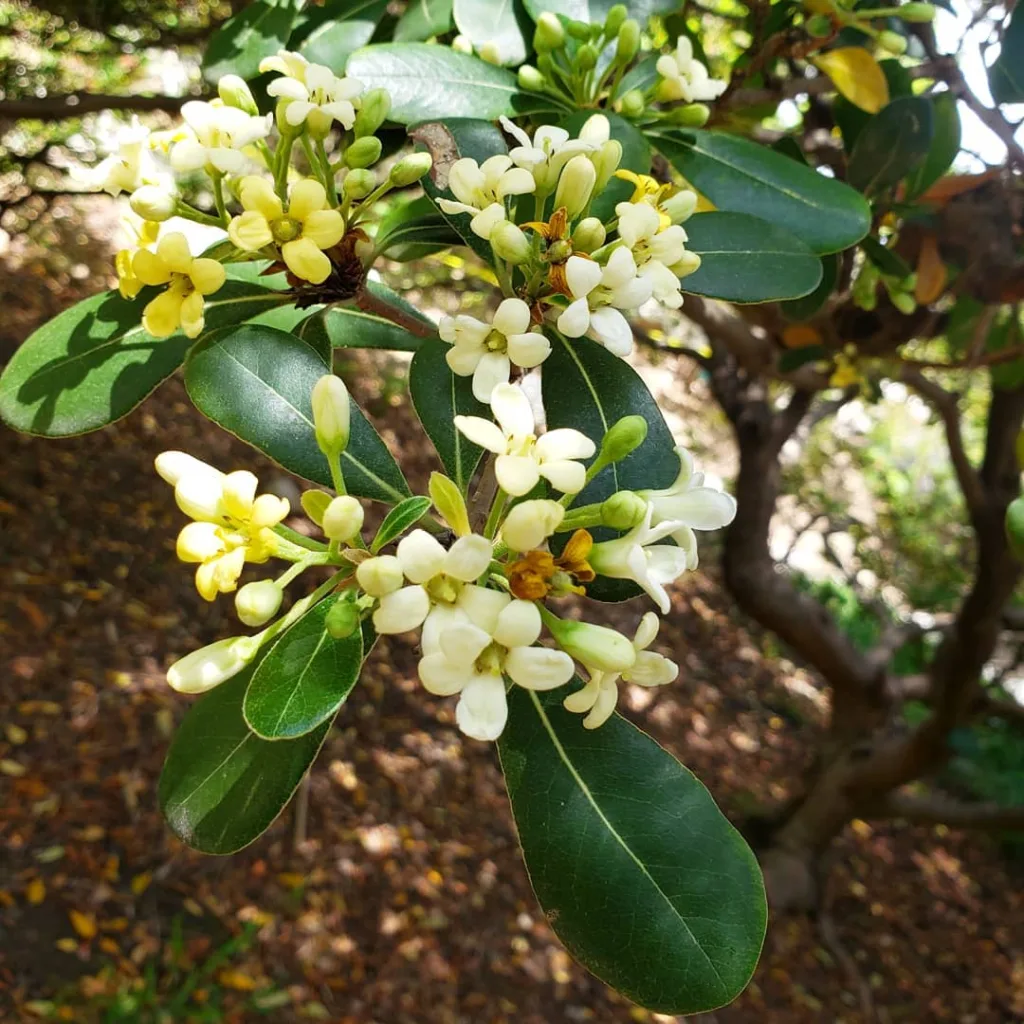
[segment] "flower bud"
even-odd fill
[[[568,161],[561,173],[555,195],[554,206],[556,210],[564,206],[570,219],[578,215],[589,202],[594,191],[598,174],[590,157],[584,154],[577,154]]]
[[[585,42],[590,39],[591,31],[591,26],[584,22],[577,20],[570,20],[567,26],[567,31],[570,36],[579,41]]]
[[[354,633],[360,624],[360,615],[359,610],[351,600],[340,599],[330,608],[325,619],[325,629],[333,639],[346,639]]]
[[[603,502],[601,506],[601,521],[602,525],[621,530],[629,530],[643,521],[647,510],[647,502],[636,493],[631,491],[618,491]]]
[[[391,98],[389,92],[383,88],[377,88],[367,92],[362,96],[359,110],[354,121],[353,128],[355,138],[359,139],[374,134],[380,127],[389,115],[391,107]]]
[[[355,141],[345,150],[344,159],[346,166],[353,169],[360,169],[369,167],[377,162],[381,155],[382,143],[376,136],[368,135]]]
[[[609,38],[616,36],[628,16],[628,10],[625,4],[617,4],[608,11],[604,25],[604,34]]]
[[[551,536],[564,519],[566,509],[558,502],[547,499],[531,499],[514,506],[507,516],[501,530],[501,536],[506,545],[514,551],[529,551],[539,547]]]
[[[893,305],[904,315],[909,315],[913,313],[916,308],[917,303],[913,295],[908,292],[892,290],[889,295]]]
[[[635,19],[629,19],[623,23],[618,33],[614,63],[618,65],[625,65],[634,59],[639,50],[640,44],[640,25]]]
[[[824,14],[816,14],[806,20],[805,25],[805,29],[809,35],[815,38],[824,38],[830,36],[833,31],[833,23],[831,18]]]
[[[203,693],[230,679],[243,669],[254,658],[260,647],[260,637],[239,636],[223,639],[189,654],[171,665],[167,672],[167,681],[172,688],[179,692],[194,694]]]
[[[540,72],[547,77],[551,76],[554,66],[554,62],[550,54],[542,53],[537,56],[537,66]]]
[[[331,540],[347,542],[354,538],[362,529],[364,518],[364,510],[357,499],[348,495],[341,495],[333,499],[324,512],[322,526],[325,535]]]
[[[686,250],[683,254],[679,261],[670,268],[677,277],[683,278],[696,271],[701,265],[701,257],[697,253]]]
[[[310,490],[302,493],[300,503],[308,518],[318,526],[322,525],[324,513],[333,499],[331,495],[324,491]]]
[[[594,189],[598,194],[604,189],[619,166],[622,156],[622,148],[621,143],[614,139],[610,139],[601,145],[600,149],[595,153],[590,154],[589,158],[594,165],[597,175]]]
[[[632,89],[623,95],[618,104],[618,109],[624,116],[632,118],[639,118],[644,114],[646,107],[644,93],[638,89]]]
[[[454,51],[468,55],[473,55],[473,44],[469,37],[460,33],[452,41],[451,46]]]
[[[1024,559],[1024,497],[1019,497],[1010,503],[1006,511],[1005,526],[1007,538],[1013,554],[1019,559]]]
[[[344,179],[342,184],[343,194],[352,200],[360,200],[368,196],[375,189],[377,182],[376,176],[372,171],[364,169],[357,169],[349,172]]]
[[[499,259],[506,260],[515,265],[521,264],[530,258],[532,248],[529,240],[523,231],[517,226],[508,221],[503,221],[498,223],[492,231],[490,238],[493,251]]]
[[[699,128],[706,124],[710,115],[710,110],[707,105],[700,103],[694,103],[672,109],[665,113],[664,120],[671,124],[686,127]]]
[[[536,68],[529,65],[522,65],[518,70],[518,83],[521,88],[528,91],[539,92],[543,91],[546,87],[547,81],[544,75]]]
[[[602,441],[598,459],[605,464],[615,463],[625,458],[643,443],[648,433],[648,425],[646,419],[638,414],[632,414],[621,418],[609,428]]]
[[[252,116],[258,115],[259,111],[253,96],[246,82],[239,75],[229,74],[222,77],[218,83],[218,93],[220,98],[226,106],[237,108]]]
[[[540,54],[561,47],[565,41],[565,32],[559,18],[551,12],[543,12],[537,20],[534,38],[534,49]]]
[[[906,22],[925,23],[933,21],[935,16],[936,10],[935,6],[930,3],[918,2],[917,1],[904,4],[899,8],[899,17]]]
[[[693,190],[684,188],[663,200],[659,205],[661,210],[669,216],[672,224],[678,224],[687,220],[695,210],[698,200],[697,194]]]
[[[498,65],[502,64],[500,48],[497,43],[489,39],[479,47],[478,56],[487,63]]]
[[[404,575],[398,557],[391,555],[383,555],[366,559],[359,564],[356,570],[356,580],[365,593],[372,597],[380,598],[399,589],[404,584]]]
[[[164,222],[175,214],[177,206],[177,198],[171,191],[156,185],[143,185],[132,193],[129,202],[133,211],[145,220],[157,222]]]
[[[580,129],[579,138],[584,141],[600,145],[609,140],[610,136],[610,122],[604,114],[592,114]]]
[[[598,53],[596,47],[589,43],[584,43],[577,50],[573,63],[574,69],[584,73],[593,70],[596,65],[598,57]]]
[[[267,579],[246,584],[236,594],[235,605],[238,616],[242,623],[251,627],[258,627],[263,625],[276,615],[280,608],[283,597],[283,590],[275,581]]]
[[[418,181],[429,172],[432,166],[432,158],[428,152],[412,153],[403,158],[394,165],[390,171],[389,180],[394,187],[405,187],[413,184]]]
[[[285,117],[285,111],[291,100],[284,98],[280,98],[277,103],[274,114],[276,128],[283,138],[296,138],[302,131],[302,126],[297,127],[290,124]]]
[[[325,374],[315,384],[312,393],[312,409],[317,442],[322,451],[329,455],[339,455],[347,446],[350,430],[350,404],[347,389],[340,378],[332,374]]]
[[[636,661],[636,652],[630,640],[614,629],[584,622],[561,620],[549,615],[544,618],[549,630],[561,648],[589,669],[616,673],[628,670]]]
[[[905,53],[908,45],[907,40],[904,36],[894,31],[888,30],[884,30],[877,36],[877,41],[882,48],[895,56],[899,56]]]
[[[587,217],[579,222],[572,234],[572,244],[575,251],[586,253],[592,253],[604,244],[606,237],[606,230],[600,219],[595,217]]]

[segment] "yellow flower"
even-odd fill
[[[144,220],[138,228],[129,222],[127,226],[129,231],[135,235],[135,247],[120,250],[115,256],[115,268],[118,278],[119,291],[123,298],[133,299],[143,287],[143,283],[135,274],[133,268],[133,259],[137,251],[147,248],[155,242],[160,230],[160,223]]]
[[[245,212],[233,218],[228,227],[229,237],[238,248],[247,251],[257,251],[269,245],[280,244],[283,261],[295,275],[314,284],[321,284],[331,274],[331,261],[322,251],[337,245],[344,234],[344,219],[338,211],[328,208],[326,191],[320,183],[311,179],[300,180],[291,189],[287,214],[268,180],[251,174],[243,178],[239,190],[239,198]]]
[[[838,353],[835,357],[834,369],[829,379],[829,386],[845,389],[861,382],[862,377],[854,359],[843,353]]]
[[[225,269],[217,260],[192,257],[186,237],[181,232],[173,232],[160,239],[155,253],[141,248],[132,258],[132,274],[144,285],[168,285],[167,289],[151,301],[144,309],[142,321],[144,328],[156,338],[166,338],[180,328],[192,339],[200,334],[204,325],[204,297],[217,291],[225,281]]]

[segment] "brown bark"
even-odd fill
[[[185,102],[195,97],[108,95],[83,92],[63,95],[56,94],[40,98],[11,99],[0,101],[0,120],[13,119],[57,120],[78,117],[84,114],[107,110],[158,111],[177,112]]]

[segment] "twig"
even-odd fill
[[[1024,829],[1024,806],[1007,807],[992,803],[967,803],[935,793],[920,796],[898,791],[889,795],[879,807],[880,814],[871,814],[872,817],[884,816],[901,818],[913,824],[947,825],[953,827],[999,831]]]
[[[40,98],[15,99],[0,101],[0,119],[19,119],[58,120],[104,110],[165,111],[173,113],[179,111],[182,105],[195,97],[111,95],[80,92],[69,94],[58,94]]]
[[[374,314],[390,321],[403,328],[415,336],[423,338],[429,338],[436,335],[436,327],[426,322],[402,308],[392,304],[381,298],[363,286],[355,296],[355,303],[357,307],[365,312]]]

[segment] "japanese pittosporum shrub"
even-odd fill
[[[170,828],[196,850],[225,854],[251,843],[278,815],[309,768],[379,634],[419,632],[419,677],[430,694],[454,700],[457,726],[473,740],[497,742],[527,867],[552,927],[582,964],[644,1007],[671,1013],[696,1013],[731,1001],[751,976],[763,939],[767,907],[755,858],[697,779],[652,740],[614,713],[620,679],[648,687],[672,684],[679,669],[657,649],[658,615],[671,611],[670,584],[697,565],[696,533],[731,521],[733,498],[705,484],[629,361],[633,340],[628,314],[649,301],[675,311],[685,291],[743,302],[798,298],[819,286],[822,255],[854,244],[868,229],[867,205],[857,193],[793,160],[734,136],[699,129],[726,83],[712,79],[684,36],[670,53],[640,52],[641,25],[620,5],[594,26],[538,11],[532,64],[514,73],[453,48],[412,42],[372,46],[354,53],[340,78],[354,22],[311,8],[302,46],[325,64],[277,47],[294,31],[298,8],[257,2],[221,30],[207,57],[220,98],[184,104],[180,128],[152,134],[133,123],[95,174],[109,194],[130,193],[137,243],[116,256],[119,291],[90,297],[42,327],[19,350],[0,380],[0,413],[16,429],[59,437],[95,429],[122,417],[182,364],[188,393],[201,412],[316,487],[302,494],[301,509],[322,540],[287,528],[293,509],[243,469],[224,472],[182,452],[163,452],[155,464],[187,518],[176,545],[206,601],[230,593],[247,634],[223,639],[172,664],[167,680],[178,691],[200,695],[171,744],[159,791]],[[424,496],[412,494],[399,465],[331,369],[333,347],[410,349],[410,397],[442,463]],[[465,244],[493,268],[497,305],[489,323],[463,314],[434,323],[368,275],[379,256],[404,246],[420,254]],[[613,602],[644,593],[653,603],[630,636],[576,618],[578,596]],[[503,20],[479,49],[514,64],[528,55]],[[205,213],[182,199],[175,176],[205,174],[215,205]],[[417,148],[381,172],[382,140],[408,124]],[[225,237],[197,253],[170,218],[219,227]],[[280,615],[284,590],[313,566],[331,575]],[[238,71],[268,73],[272,113],[263,114]],[[288,563],[285,572],[237,587],[244,564]],[[390,506],[375,536],[364,533],[364,501]],[[685,177],[651,177],[652,145]],[[420,183],[426,196],[382,205],[382,198]],[[719,209],[699,214],[691,182]]]

